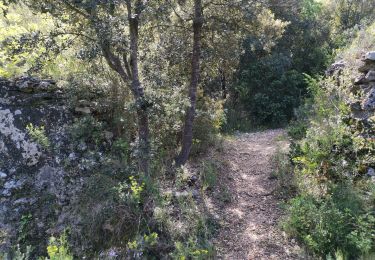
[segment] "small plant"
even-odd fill
[[[271,160],[272,165],[273,167],[273,171],[271,177],[276,178],[278,182],[278,186],[276,192],[282,197],[289,197],[295,194],[297,189],[295,181],[294,170],[289,157],[287,153],[280,148],[282,147],[278,147],[276,151]]]
[[[120,183],[115,187],[114,186],[114,190],[116,190],[119,195],[121,199],[125,200],[127,199],[131,199],[131,201],[136,202],[138,205],[141,201],[141,195],[144,190],[145,186],[145,184],[143,181],[140,185],[133,175],[128,178],[130,183],[126,182]]]
[[[130,176],[129,178],[130,182],[130,189],[132,192],[132,198],[139,203],[141,199],[141,194],[144,189],[145,184],[144,183],[140,184],[135,180],[134,176]]]
[[[186,186],[189,180],[189,176],[190,176],[188,169],[186,167],[182,166],[183,167],[178,168],[176,172],[176,177],[175,184],[178,189],[182,188]]]
[[[214,256],[212,247],[204,248],[203,248],[196,244],[196,243],[191,237],[186,244],[179,241],[175,243],[175,250],[172,255],[173,259],[184,260],[190,259],[199,260],[214,259]]]
[[[300,140],[305,137],[308,126],[307,123],[301,120],[291,121],[290,123],[287,130],[288,131],[288,135],[295,140]]]
[[[73,140],[73,141],[78,142],[83,141],[86,143],[91,143],[97,146],[102,143],[105,139],[105,137],[103,134],[104,123],[99,121],[94,118],[90,116],[86,116],[74,122],[74,123],[70,128],[70,133]]]
[[[21,216],[20,224],[19,229],[18,238],[18,242],[22,244],[23,243],[26,241],[29,235],[30,229],[30,224],[32,220],[32,215],[30,214],[26,214]]]
[[[222,186],[219,193],[218,193],[216,198],[223,203],[230,203],[232,200],[231,194],[227,187],[226,186]]]
[[[45,260],[73,260],[73,256],[70,253],[68,248],[68,244],[66,234],[65,232],[60,238],[56,238],[52,236],[49,241],[49,245],[47,247],[48,258]]]
[[[26,248],[26,252],[23,253],[19,245],[17,245],[17,247],[10,255],[7,253],[1,253],[0,251],[0,259],[5,260],[9,259],[16,260],[27,260],[31,259],[31,246],[27,246]]]
[[[127,140],[122,138],[119,138],[114,142],[112,147],[113,151],[114,154],[118,155],[120,159],[124,161],[125,163],[129,160],[131,152],[130,146]]]
[[[50,142],[46,134],[44,126],[40,126],[40,127],[35,126],[31,123],[26,126],[28,133],[33,140],[41,145],[44,149],[48,149],[50,146]]]
[[[214,162],[204,162],[203,165],[203,169],[201,174],[201,178],[203,185],[204,189],[211,189],[215,187],[217,183],[217,168]]]
[[[128,242],[128,247],[129,253],[132,257],[136,259],[140,259],[147,258],[148,255],[149,257],[149,251],[153,248],[157,246],[158,242],[158,233],[154,232],[148,235],[144,234],[143,236],[138,236],[135,240]]]

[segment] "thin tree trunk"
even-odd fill
[[[227,90],[226,79],[225,72],[221,69],[219,69],[220,76],[221,82],[222,94],[222,98],[225,99],[227,98]]]
[[[182,147],[180,153],[176,159],[176,165],[179,166],[184,165],[188,160],[192,145],[193,139],[193,126],[196,110],[197,89],[200,75],[200,66],[201,44],[201,36],[203,24],[203,19],[202,0],[194,0],[194,9],[193,30],[194,34],[193,39],[193,46],[191,79],[189,90],[190,106],[187,111],[186,115],[185,122],[182,139]]]
[[[146,175],[150,174],[149,173],[149,160],[150,154],[149,131],[149,121],[147,105],[144,98],[144,91],[141,85],[139,77],[138,60],[138,40],[139,18],[140,13],[136,11],[140,8],[140,2],[137,3],[135,15],[132,14],[131,2],[127,1],[128,16],[130,32],[130,49],[131,77],[132,81],[131,85],[132,89],[135,99],[137,110],[138,129],[139,147],[140,152],[139,161],[139,170]]]

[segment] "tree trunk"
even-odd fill
[[[182,147],[180,153],[176,159],[176,165],[179,166],[184,165],[187,161],[191,150],[193,139],[193,125],[195,116],[196,108],[197,90],[200,74],[200,66],[201,44],[201,35],[203,24],[203,19],[202,0],[194,0],[194,8],[193,31],[194,35],[193,38],[193,52],[192,56],[191,73],[191,80],[189,88],[190,107],[188,109],[186,115],[185,122],[182,139]]]
[[[139,13],[137,12],[133,15],[131,11],[131,5],[129,0],[128,2],[128,16],[130,32],[130,48],[131,78],[132,82],[131,85],[132,91],[134,95],[137,109],[138,133],[139,143],[139,170],[146,175],[150,174],[149,173],[150,146],[149,137],[149,122],[148,111],[147,105],[145,101],[143,88],[141,85],[139,77],[138,60],[138,40],[139,18]]]
[[[222,98],[225,99],[227,98],[227,93],[228,95],[227,90],[226,79],[225,72],[221,69],[219,69],[221,83],[222,93]]]

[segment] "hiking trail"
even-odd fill
[[[231,202],[224,204],[213,201],[207,203],[210,213],[218,219],[221,227],[214,240],[218,259],[279,259],[283,260],[292,259],[301,259],[300,254],[301,250],[294,239],[288,238],[278,225],[283,215],[283,211],[280,207],[281,202],[274,193],[277,186],[277,179],[272,177],[272,168],[271,159],[278,149],[288,149],[289,143],[285,137],[287,133],[283,130],[279,129],[260,132],[238,134],[234,139],[224,141],[224,148],[220,160],[225,161],[225,167],[220,172],[220,182],[224,184],[231,195]]]

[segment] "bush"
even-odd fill
[[[44,149],[48,149],[50,146],[50,142],[46,134],[44,126],[36,127],[38,126],[33,126],[33,124],[31,123],[26,126],[26,128],[27,130],[32,139],[42,146]]]
[[[375,234],[375,218],[365,209],[363,200],[351,185],[341,184],[331,190],[332,196],[326,197],[322,199],[317,199],[310,195],[301,195],[291,200],[289,208],[289,215],[287,219],[283,224],[286,231],[297,238],[306,245],[307,248],[317,256],[322,257],[334,256],[339,251],[348,259],[356,259],[374,250]]]
[[[223,108],[223,102],[208,97],[204,97],[202,92],[200,92],[198,101],[197,106],[197,114],[193,130],[193,146],[191,152],[192,156],[200,154],[205,152],[211,147],[216,146],[218,139],[218,135],[222,126],[225,121],[225,116]]]
[[[135,238],[145,225],[146,218],[141,218],[143,201],[144,201],[144,184],[140,181],[127,173],[122,173],[119,177],[105,175],[101,173],[93,173],[85,182],[84,188],[74,203],[72,215],[79,219],[77,228],[72,227],[70,236],[73,245],[75,249],[80,248],[81,252],[74,252],[79,256],[85,255],[90,258],[93,257],[102,250],[106,250],[112,247],[123,246]],[[128,179],[121,175],[128,175]],[[119,180],[121,176],[124,181]]]
[[[375,252],[375,219],[373,197],[373,185],[365,174],[368,168],[374,166],[374,147],[374,143],[365,138],[371,131],[371,126],[364,127],[361,123],[352,118],[349,105],[354,96],[349,91],[352,86],[352,80],[353,60],[349,60],[349,67],[333,78],[315,79],[307,76],[308,88],[311,96],[300,110],[296,121],[291,124],[288,133],[295,139],[292,143],[290,155],[293,160],[295,174],[297,178],[299,195],[290,201],[288,216],[283,225],[286,231],[291,235],[296,237],[317,257],[325,259],[358,259]],[[343,55],[348,55],[346,51]],[[358,53],[351,58],[356,57]]]
[[[31,257],[31,246],[27,246],[25,252],[22,252],[20,247],[18,244],[17,247],[8,254],[9,253],[4,253],[0,252],[0,259],[5,260],[29,260]]]
[[[240,108],[246,111],[247,117],[253,127],[257,126],[276,127],[285,125],[294,115],[294,109],[299,106],[302,98],[306,93],[306,85],[303,74],[293,70],[285,72],[278,66],[284,66],[278,63],[273,64],[273,56],[253,65],[256,67],[249,68],[242,72],[242,80],[235,88],[235,96],[238,96],[239,104],[235,105],[235,109],[238,111]],[[235,104],[228,103],[229,109]]]
[[[285,198],[291,198],[291,196],[295,195],[297,190],[296,182],[294,174],[293,167],[291,161],[287,152],[278,147],[275,153],[271,159],[272,169],[273,167],[272,177],[276,178],[278,182],[278,186],[276,191],[280,197]]]
[[[216,164],[213,162],[203,162],[202,168],[203,168],[200,176],[202,181],[203,187],[205,189],[212,189],[216,186],[217,182],[217,171]]]
[[[70,253],[68,248],[68,244],[66,234],[64,233],[60,238],[56,238],[52,236],[49,241],[49,244],[47,248],[48,256],[48,260],[73,260],[73,256]]]

